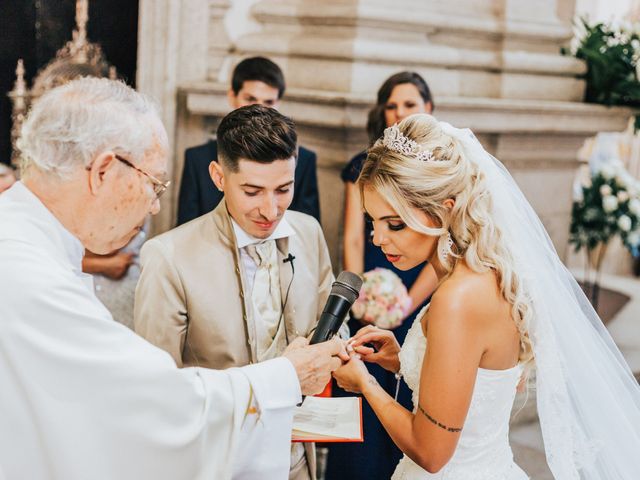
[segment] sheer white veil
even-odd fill
[[[455,128],[441,121],[441,129],[459,143],[467,157],[477,164],[484,175],[493,203],[492,219],[502,232],[515,261],[515,269],[533,305],[534,314],[528,327],[535,357],[537,404],[548,464],[556,480],[635,480],[640,479],[640,389],[623,357],[577,283],[559,258],[545,228],[505,167],[484,149],[470,130]]]

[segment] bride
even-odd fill
[[[358,181],[366,213],[374,224],[374,242],[399,269],[409,269],[427,260],[432,263],[440,282],[431,302],[416,319],[401,349],[390,332],[369,326],[362,329],[350,340],[355,353],[350,361],[333,374],[341,388],[363,394],[396,444],[405,453],[392,479],[523,480],[529,477],[515,464],[508,439],[510,415],[518,383],[535,377],[538,410],[549,466],[556,480],[630,480],[640,478],[640,389],[626,363],[575,281],[560,261],[540,221],[504,167],[483,149],[470,131],[457,129],[424,114],[414,115],[385,130],[384,136],[370,149]],[[368,373],[363,361],[376,363],[404,378],[413,392],[414,412],[409,412],[393,400]]]

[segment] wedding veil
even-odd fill
[[[640,389],[623,357],[574,278],[561,261],[541,222],[505,167],[484,149],[470,130],[456,128],[440,121],[444,132],[454,138],[464,150],[466,156],[478,165],[486,180],[493,204],[492,219],[501,231],[514,258],[516,270],[533,305],[534,315],[528,327],[535,358],[537,405],[549,467],[557,480],[640,480]]]

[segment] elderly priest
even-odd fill
[[[22,128],[20,146],[24,179],[0,196],[0,475],[10,479],[152,479],[156,480],[254,478],[288,478],[292,413],[302,394],[319,393],[346,355],[339,340],[311,346],[299,338],[280,357],[261,363],[220,371],[198,368],[178,369],[171,357],[115,321],[93,293],[91,277],[80,270],[84,248],[103,255],[124,246],[142,227],[146,214],[159,212],[159,195],[166,189],[167,135],[151,102],[119,82],[84,78],[50,91],[37,101]]]

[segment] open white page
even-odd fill
[[[300,441],[315,439],[322,441],[362,441],[361,399],[357,397],[339,397],[335,398],[319,397],[307,397],[302,405],[295,408],[293,424],[293,439]]]

